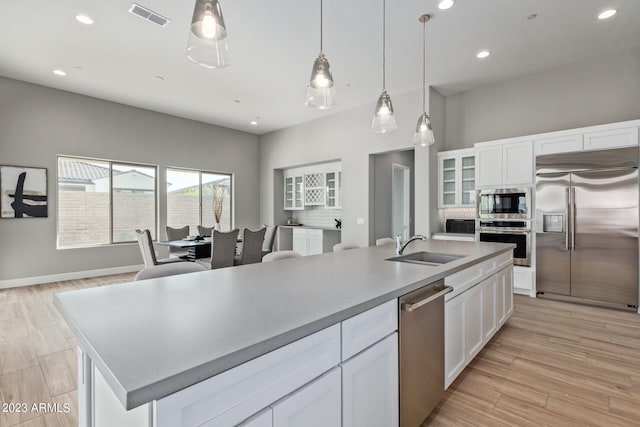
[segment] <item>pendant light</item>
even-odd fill
[[[371,128],[373,132],[380,133],[386,133],[397,129],[397,127],[392,104],[390,97],[386,90],[386,0],[383,0],[383,71],[382,76],[383,90],[377,101]]]
[[[305,105],[311,107],[321,109],[326,109],[335,105],[336,101],[336,97],[334,83],[330,70],[330,65],[323,52],[323,0],[320,0],[320,52],[313,65],[311,76],[307,89]]]
[[[423,25],[423,58],[422,95],[422,105],[423,113],[419,116],[413,141],[416,146],[424,147],[435,143],[435,139],[430,119],[426,111],[426,23],[430,18],[430,14],[425,14],[420,16],[419,20]]]
[[[188,39],[187,52],[188,59],[201,66],[208,68],[220,68],[228,66],[230,62],[230,56],[227,43],[227,32],[221,8],[218,0],[196,0]]]

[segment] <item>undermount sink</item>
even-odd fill
[[[389,258],[387,260],[391,261],[411,263],[427,265],[439,265],[448,263],[464,257],[466,255],[460,255],[450,254],[421,251]]]

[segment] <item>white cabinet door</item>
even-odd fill
[[[625,128],[594,132],[589,132],[584,134],[584,150],[598,150],[634,146],[638,145],[638,127],[632,127],[630,128]]]
[[[343,400],[343,426],[356,427],[397,427],[399,423],[399,409],[398,356],[398,336],[396,332],[346,362],[342,364]],[[325,424],[329,426],[339,426],[339,424]]]
[[[465,367],[465,294],[461,294],[445,303],[445,390],[450,385],[457,376]]]
[[[273,412],[271,408],[267,408],[267,409],[252,417],[239,425],[238,427],[273,427]]]
[[[294,207],[294,179],[291,175],[287,177],[284,177],[284,210],[292,210]]]
[[[319,254],[323,253],[323,230],[309,229],[307,231],[307,255],[312,255]]]
[[[483,297],[482,313],[483,341],[488,341],[495,332],[497,328],[497,320],[496,299],[498,287],[498,279],[499,275],[494,275],[483,282],[483,286],[482,299]]]
[[[465,348],[467,360],[471,360],[480,350],[483,344],[483,330],[482,321],[483,315],[482,311],[483,299],[483,289],[482,282],[462,295],[465,297],[464,305],[465,315]]]
[[[308,255],[307,234],[305,229],[294,229],[292,233],[293,234],[292,243],[293,252],[294,251],[304,256]]]
[[[341,427],[341,406],[342,402],[341,389],[341,371],[338,366],[328,373],[278,402],[272,406],[273,412],[273,427]]]
[[[305,200],[304,197],[304,175],[293,176],[294,184],[294,194],[293,209],[300,210],[304,209]]]
[[[505,290],[506,283],[503,276],[499,274],[498,278],[496,282],[496,319],[498,327],[502,326],[506,319],[505,312],[505,297],[508,291]],[[509,270],[513,270],[510,267]]]
[[[566,135],[540,139],[534,141],[535,154],[536,156],[549,154],[582,151],[583,147],[583,134],[574,134],[572,135]]]
[[[439,187],[439,208],[451,207],[455,207],[458,203],[459,198],[457,192],[458,170],[458,157],[454,154],[448,155],[444,153],[438,153],[439,173],[438,179]]]
[[[533,145],[532,141],[524,141],[520,142],[508,142],[503,145],[503,170],[504,174],[502,184],[506,186],[531,185],[534,179],[533,166],[534,162],[533,153]]]
[[[459,189],[460,198],[459,205],[462,207],[475,207],[476,199],[475,186],[476,188],[475,175],[475,150],[471,150],[472,152],[468,154],[460,156],[459,164],[460,166],[459,182],[460,186]]]
[[[495,145],[493,146],[476,148],[476,186],[491,186],[502,185],[503,173],[502,174],[503,154],[502,145]]]

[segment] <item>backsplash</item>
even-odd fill
[[[293,218],[294,222],[310,226],[331,227],[335,226],[334,218],[341,219],[342,217],[342,209],[330,209],[320,206],[314,207],[310,206],[305,208],[305,210],[285,211],[285,216]]]

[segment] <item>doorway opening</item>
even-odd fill
[[[414,234],[414,220],[413,216],[414,208],[414,149],[379,153],[370,155],[370,165],[369,244],[374,246],[377,239],[388,237],[394,238],[398,233],[402,233],[404,240]]]

